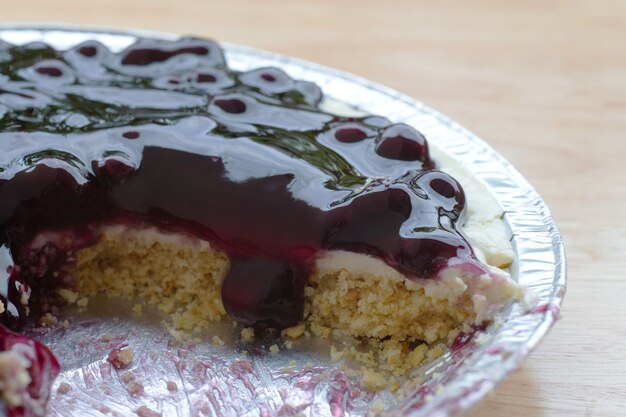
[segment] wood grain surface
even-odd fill
[[[511,161],[532,183],[548,203],[564,237],[568,257],[569,285],[561,320],[518,372],[512,375],[467,416],[556,417],[626,416],[626,279],[622,271],[626,255],[626,0],[435,1],[325,0],[321,1],[101,0],[14,1],[0,0],[0,21],[52,21],[125,28],[136,28],[206,36],[295,56],[351,72],[395,88],[438,109],[478,134]]]

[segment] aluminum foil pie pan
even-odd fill
[[[562,240],[545,203],[529,183],[500,155],[480,139],[453,121],[412,98],[361,78],[308,62],[238,45],[223,44],[229,65],[237,71],[267,66],[279,66],[294,78],[312,81],[319,85],[326,95],[364,112],[385,116],[394,122],[405,122],[418,128],[426,137],[474,173],[502,206],[516,257],[511,269],[512,277],[533,294],[535,306],[512,305],[492,324],[459,349],[417,369],[424,378],[424,382],[400,393],[370,393],[356,380],[350,380],[329,356],[327,342],[309,340],[296,342],[293,349],[283,349],[277,354],[269,354],[267,347],[273,340],[259,340],[245,344],[238,340],[237,330],[221,324],[210,332],[218,335],[226,344],[211,343],[211,337],[200,343],[173,344],[156,311],[138,316],[110,299],[92,303],[88,312],[68,311],[73,325],[54,328],[36,336],[52,349],[64,366],[48,408],[51,416],[214,416],[356,416],[378,414],[401,416],[451,416],[472,406],[521,363],[543,337],[558,317],[565,290],[565,259]],[[60,26],[46,27],[16,24],[0,26],[0,39],[16,44],[41,41],[60,49],[68,48],[88,39],[98,40],[114,51],[120,51],[140,37],[175,39],[173,35],[132,31],[118,31]],[[134,348],[133,368],[123,373],[112,369],[106,358],[110,351],[128,345]]]

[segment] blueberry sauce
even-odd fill
[[[195,39],[160,41],[144,39],[117,54],[93,40],[61,52],[41,43],[22,46],[5,45],[0,58],[0,278],[0,300],[5,307],[0,323],[17,328],[29,313],[28,299],[45,289],[62,284],[75,251],[96,242],[100,224],[153,225],[164,231],[189,234],[208,240],[228,254],[232,265],[223,283],[222,296],[226,311],[243,325],[285,328],[302,320],[304,283],[317,256],[328,250],[345,250],[376,256],[410,278],[433,278],[452,258],[473,259],[473,252],[457,226],[466,204],[459,182],[434,167],[425,137],[413,128],[375,116],[347,118],[332,115],[320,109],[321,89],[309,82],[294,80],[277,67],[240,72],[227,68],[221,49],[213,42]]]

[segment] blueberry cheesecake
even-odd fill
[[[285,338],[343,336],[372,340],[380,348],[378,357],[390,371],[418,366],[433,346],[448,345],[460,334],[490,321],[506,304],[523,296],[521,290],[505,270],[514,257],[498,205],[473,175],[433,145],[416,128],[373,115],[347,112],[312,83],[292,79],[279,68],[260,68],[245,72],[230,70],[219,46],[211,41],[185,38],[175,41],[141,39],[118,54],[92,40],[62,51],[38,42],[19,46],[0,43],[0,414],[11,416],[42,416],[60,363],[44,345],[19,333],[26,323],[49,315],[49,306],[58,302],[87,306],[88,297],[100,293],[137,300],[157,307],[170,317],[169,325],[174,335],[208,327],[214,321],[233,320],[248,330],[279,329]]]

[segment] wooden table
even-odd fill
[[[622,271],[626,256],[626,2],[622,0],[432,1],[305,1],[111,0],[59,0],[34,3],[0,0],[1,19],[5,21],[53,21],[143,29],[207,36],[296,56],[355,73],[402,91],[442,111],[482,137],[507,158],[529,179],[548,202],[565,239],[569,265],[569,287],[560,322],[521,368],[467,416],[556,417],[626,416],[626,280]]]

